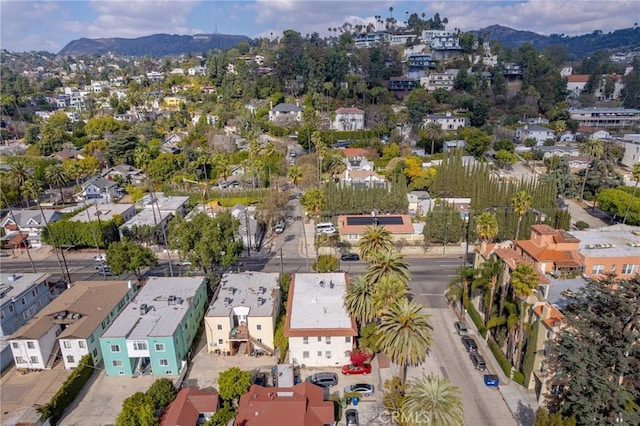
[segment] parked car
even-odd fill
[[[99,266],[95,268],[98,270],[99,275],[111,275],[111,272],[110,267],[105,265],[106,266]]]
[[[290,151],[289,155],[291,156],[289,157],[295,158],[297,155],[296,151],[292,151],[294,150]]]
[[[344,261],[359,261],[360,259],[359,255],[355,253],[346,253],[342,255],[341,256],[341,260]]]
[[[332,387],[338,384],[338,380],[336,373],[326,372],[320,372],[307,377],[306,381],[321,387]]]
[[[477,345],[474,339],[470,337],[466,336],[463,336],[461,340],[467,352],[477,352]]]
[[[106,254],[100,254],[93,257],[93,261],[98,263],[102,263],[106,262]]]
[[[371,373],[371,365],[369,364],[357,365],[351,364],[347,364],[342,367],[342,374],[347,375],[355,375],[359,374],[366,375]]]
[[[359,426],[359,420],[358,411],[355,409],[347,409],[345,415],[346,421],[346,425],[349,426]]]
[[[468,334],[468,330],[466,326],[463,322],[458,321],[454,323],[454,326],[459,336],[467,336]]]
[[[354,392],[360,394],[365,397],[371,396],[374,392],[374,386],[369,384],[360,383],[356,384],[350,385],[345,386],[344,391],[345,394]]]
[[[483,379],[486,387],[498,387],[499,385],[499,377],[496,375],[485,374]]]
[[[486,364],[484,358],[480,355],[476,353],[470,353],[470,358],[474,366],[477,370],[484,371],[486,370]]]
[[[284,232],[285,227],[285,223],[284,219],[280,219],[277,223],[275,227],[274,231],[276,234],[280,234]]]
[[[181,259],[176,262],[176,266],[190,266],[192,265],[190,261],[186,259]]]
[[[253,383],[260,386],[265,387],[267,386],[267,377],[265,373],[256,373],[253,380]]]

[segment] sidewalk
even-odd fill
[[[315,227],[315,222],[310,220],[308,224],[303,222],[304,229],[304,233],[299,240],[299,247],[298,251],[301,258],[306,258],[308,253],[309,259],[315,259],[316,257],[315,236],[316,232]]]

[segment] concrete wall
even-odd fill
[[[306,344],[303,337],[289,337],[289,353],[290,361],[299,364],[303,364],[308,367],[331,367],[340,366],[349,363],[351,351],[353,350],[353,337],[349,337],[347,342],[345,336],[335,336],[327,337],[309,336]],[[328,344],[326,339],[330,339]]]

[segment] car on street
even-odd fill
[[[499,378],[497,375],[485,374],[483,379],[486,387],[498,387],[499,385]]]
[[[344,391],[345,394],[350,393],[358,393],[364,397],[371,396],[374,392],[374,386],[370,384],[360,383],[345,386]]]
[[[475,368],[480,371],[485,371],[486,369],[486,364],[484,358],[480,355],[476,353],[470,353],[470,358]]]
[[[294,150],[290,151],[289,155],[291,156],[289,157],[295,158],[297,155],[296,151],[292,151]]]
[[[98,263],[102,263],[106,262],[106,254],[100,254],[93,257],[93,261]]]
[[[191,266],[192,264],[189,260],[185,259],[180,259],[182,260],[178,260],[175,264],[177,266]]]
[[[462,322],[458,321],[454,323],[454,326],[459,336],[467,336],[468,334],[468,330],[466,326],[467,325]]]
[[[336,373],[326,372],[320,372],[307,377],[306,381],[321,387],[332,387],[338,384],[338,380]]]
[[[110,267],[105,265],[106,266],[100,266],[96,267],[97,270],[99,274],[104,275],[111,275],[111,272]]]
[[[366,375],[371,373],[371,365],[369,364],[356,365],[352,364],[347,364],[342,367],[342,374],[347,375],[356,375],[360,374],[362,375]]]
[[[461,340],[467,352],[477,352],[477,345],[474,339],[470,337],[466,336],[463,336]]]
[[[359,426],[359,420],[358,411],[355,409],[348,409],[345,414],[346,424],[348,426]]]
[[[277,223],[275,227],[274,231],[276,234],[280,234],[284,232],[285,228],[285,223],[284,219],[280,219]]]
[[[358,261],[360,260],[360,256],[358,254],[354,253],[346,253],[341,255],[341,260],[344,261]]]

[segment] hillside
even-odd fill
[[[63,55],[84,55],[103,54],[109,52],[120,55],[129,56],[141,56],[148,55],[157,57],[195,52],[200,53],[206,52],[212,49],[220,49],[224,50],[232,47],[243,41],[250,41],[250,37],[239,35],[213,34],[182,35],[156,34],[132,39],[122,38],[109,38],[93,39],[83,38],[69,42],[58,54]]]
[[[525,43],[530,43],[538,49],[544,48],[551,45],[560,45],[566,47],[572,56],[580,58],[601,49],[606,49],[614,51],[625,50],[635,50],[640,49],[640,27],[622,29],[607,33],[600,31],[595,31],[591,33],[578,36],[565,36],[554,34],[547,36],[528,31],[522,31],[499,25],[493,25],[473,32],[477,34],[483,34],[486,41],[497,40],[505,47],[518,47]]]

